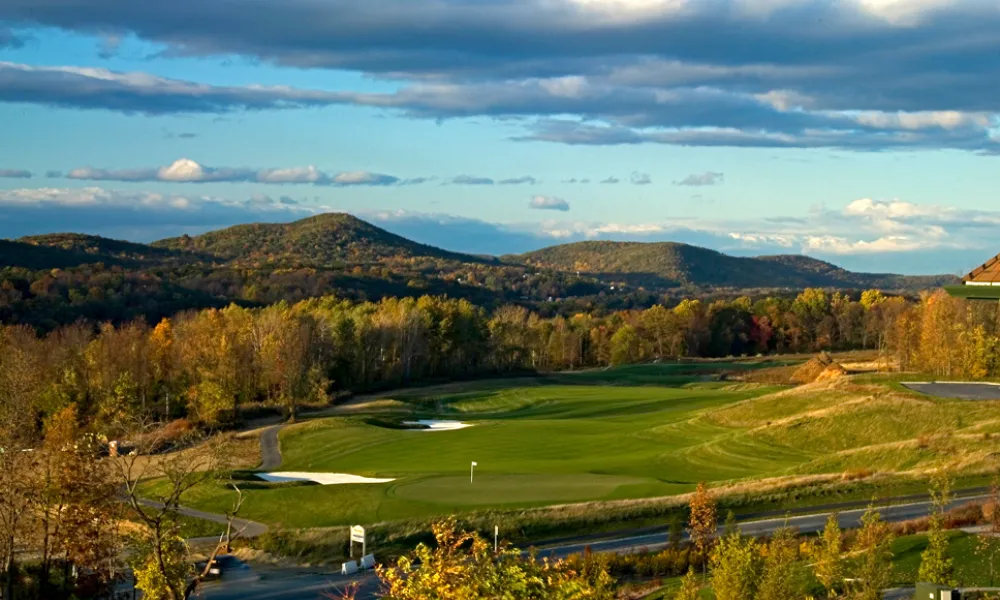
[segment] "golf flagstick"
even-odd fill
[[[474,474],[474,470],[477,465],[478,467],[478,463],[476,461],[472,461],[470,469],[470,483],[473,483]]]

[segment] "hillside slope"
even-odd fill
[[[19,238],[16,243],[32,245],[34,249],[27,249],[28,253],[39,258],[31,262],[37,262],[41,268],[54,266],[46,263],[45,256],[54,257],[60,254],[67,257],[73,257],[69,262],[75,264],[98,263],[115,264],[132,267],[177,262],[191,262],[204,259],[207,257],[179,252],[164,248],[158,248],[148,245],[90,235],[67,233],[58,233]]]
[[[896,275],[852,273],[829,263],[803,256],[737,257],[704,248],[672,242],[652,243],[596,241],[554,246],[519,256],[505,257],[510,261],[553,270],[591,274],[604,278],[623,276],[634,284],[655,288],[667,285],[713,288],[789,288],[822,287],[844,288],[877,287],[888,289],[921,289],[953,282],[955,278],[947,276],[908,277]]]
[[[228,260],[259,262],[274,262],[298,266],[376,263],[388,260],[422,258],[450,261],[476,263],[483,262],[482,258],[447,251],[414,242],[344,213],[329,213],[286,224],[254,224],[240,225],[194,237],[186,236],[154,242],[154,248],[207,253]]]

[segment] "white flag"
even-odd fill
[[[475,461],[474,461],[471,463],[473,467],[478,466],[478,463]]]

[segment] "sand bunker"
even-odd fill
[[[404,422],[405,425],[418,426],[422,426],[421,431],[444,431],[457,430],[472,427],[472,424],[455,421],[423,420],[417,421],[408,421]]]
[[[279,472],[271,473],[258,473],[257,476],[266,481],[274,483],[301,482],[312,482],[323,485],[364,484],[387,483],[395,480],[390,478],[386,479],[370,478],[350,474],[332,473]]]

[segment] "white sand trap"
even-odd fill
[[[403,423],[406,425],[421,426],[425,427],[420,431],[443,431],[458,430],[474,426],[472,424],[455,421],[422,420],[416,421],[407,421]]]
[[[275,483],[296,482],[312,482],[323,485],[364,484],[387,483],[395,480],[390,478],[385,479],[371,478],[348,474],[334,473],[279,472],[271,473],[258,473],[257,476],[266,481]]]

